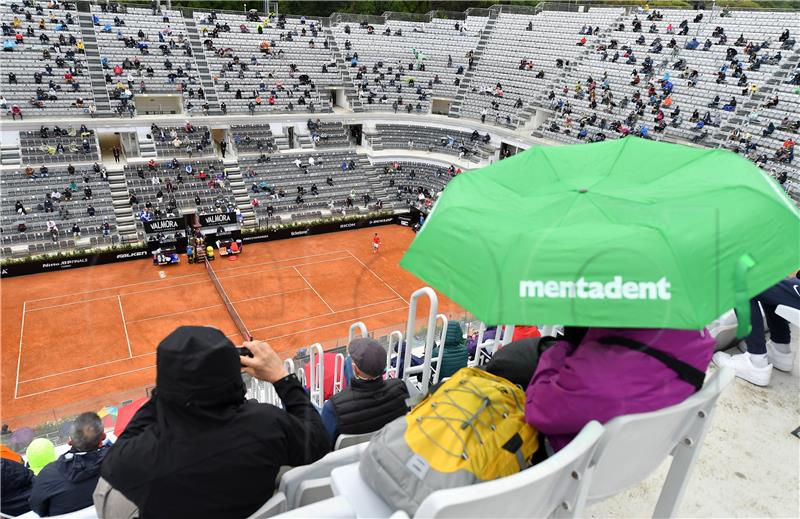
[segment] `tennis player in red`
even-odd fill
[[[372,243],[373,253],[377,253],[379,249],[381,243],[381,239],[376,232],[373,237]]]

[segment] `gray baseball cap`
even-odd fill
[[[366,375],[372,377],[378,377],[382,375],[386,368],[386,352],[379,342],[369,338],[357,338],[350,342],[348,349],[349,354],[354,364]]]

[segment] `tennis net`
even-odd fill
[[[216,288],[230,316],[236,325],[244,339],[248,341],[252,340],[252,336],[245,325],[232,303],[208,259],[205,259],[205,264],[207,272],[209,276]]]

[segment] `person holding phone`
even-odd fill
[[[296,376],[288,374],[280,358],[265,341],[243,342],[243,355],[221,331],[211,327],[181,326],[165,338],[157,348],[156,385],[151,398],[135,415],[106,456],[101,473],[103,480],[137,507],[142,517],[248,517],[273,495],[276,477],[281,466],[298,466],[312,463],[326,454],[330,445],[325,427]],[[245,400],[246,389],[242,380],[241,371],[273,385],[285,408]],[[110,492],[94,504],[109,517],[118,517],[105,501],[115,493]]]

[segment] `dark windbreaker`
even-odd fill
[[[33,472],[22,464],[5,458],[1,458],[0,463],[1,470],[0,477],[0,496],[2,499],[0,506],[0,512],[12,516],[21,515],[31,510],[28,502],[34,478]]]
[[[110,448],[102,447],[101,449],[87,452],[78,452],[74,448],[43,468],[35,479],[29,500],[31,509],[41,516],[58,515],[76,511],[91,506],[93,502],[92,495],[99,479],[101,462]]]
[[[163,341],[157,349],[157,386],[150,401],[139,410],[110,451],[102,467],[102,475],[110,484],[138,506],[142,518],[211,517],[237,518],[249,516],[273,495],[275,479],[280,466],[309,464],[327,454],[329,444],[323,424],[297,379],[292,375],[276,383],[275,388],[286,410],[270,405],[245,401],[238,353],[231,342],[218,330],[206,327],[180,327]]]

